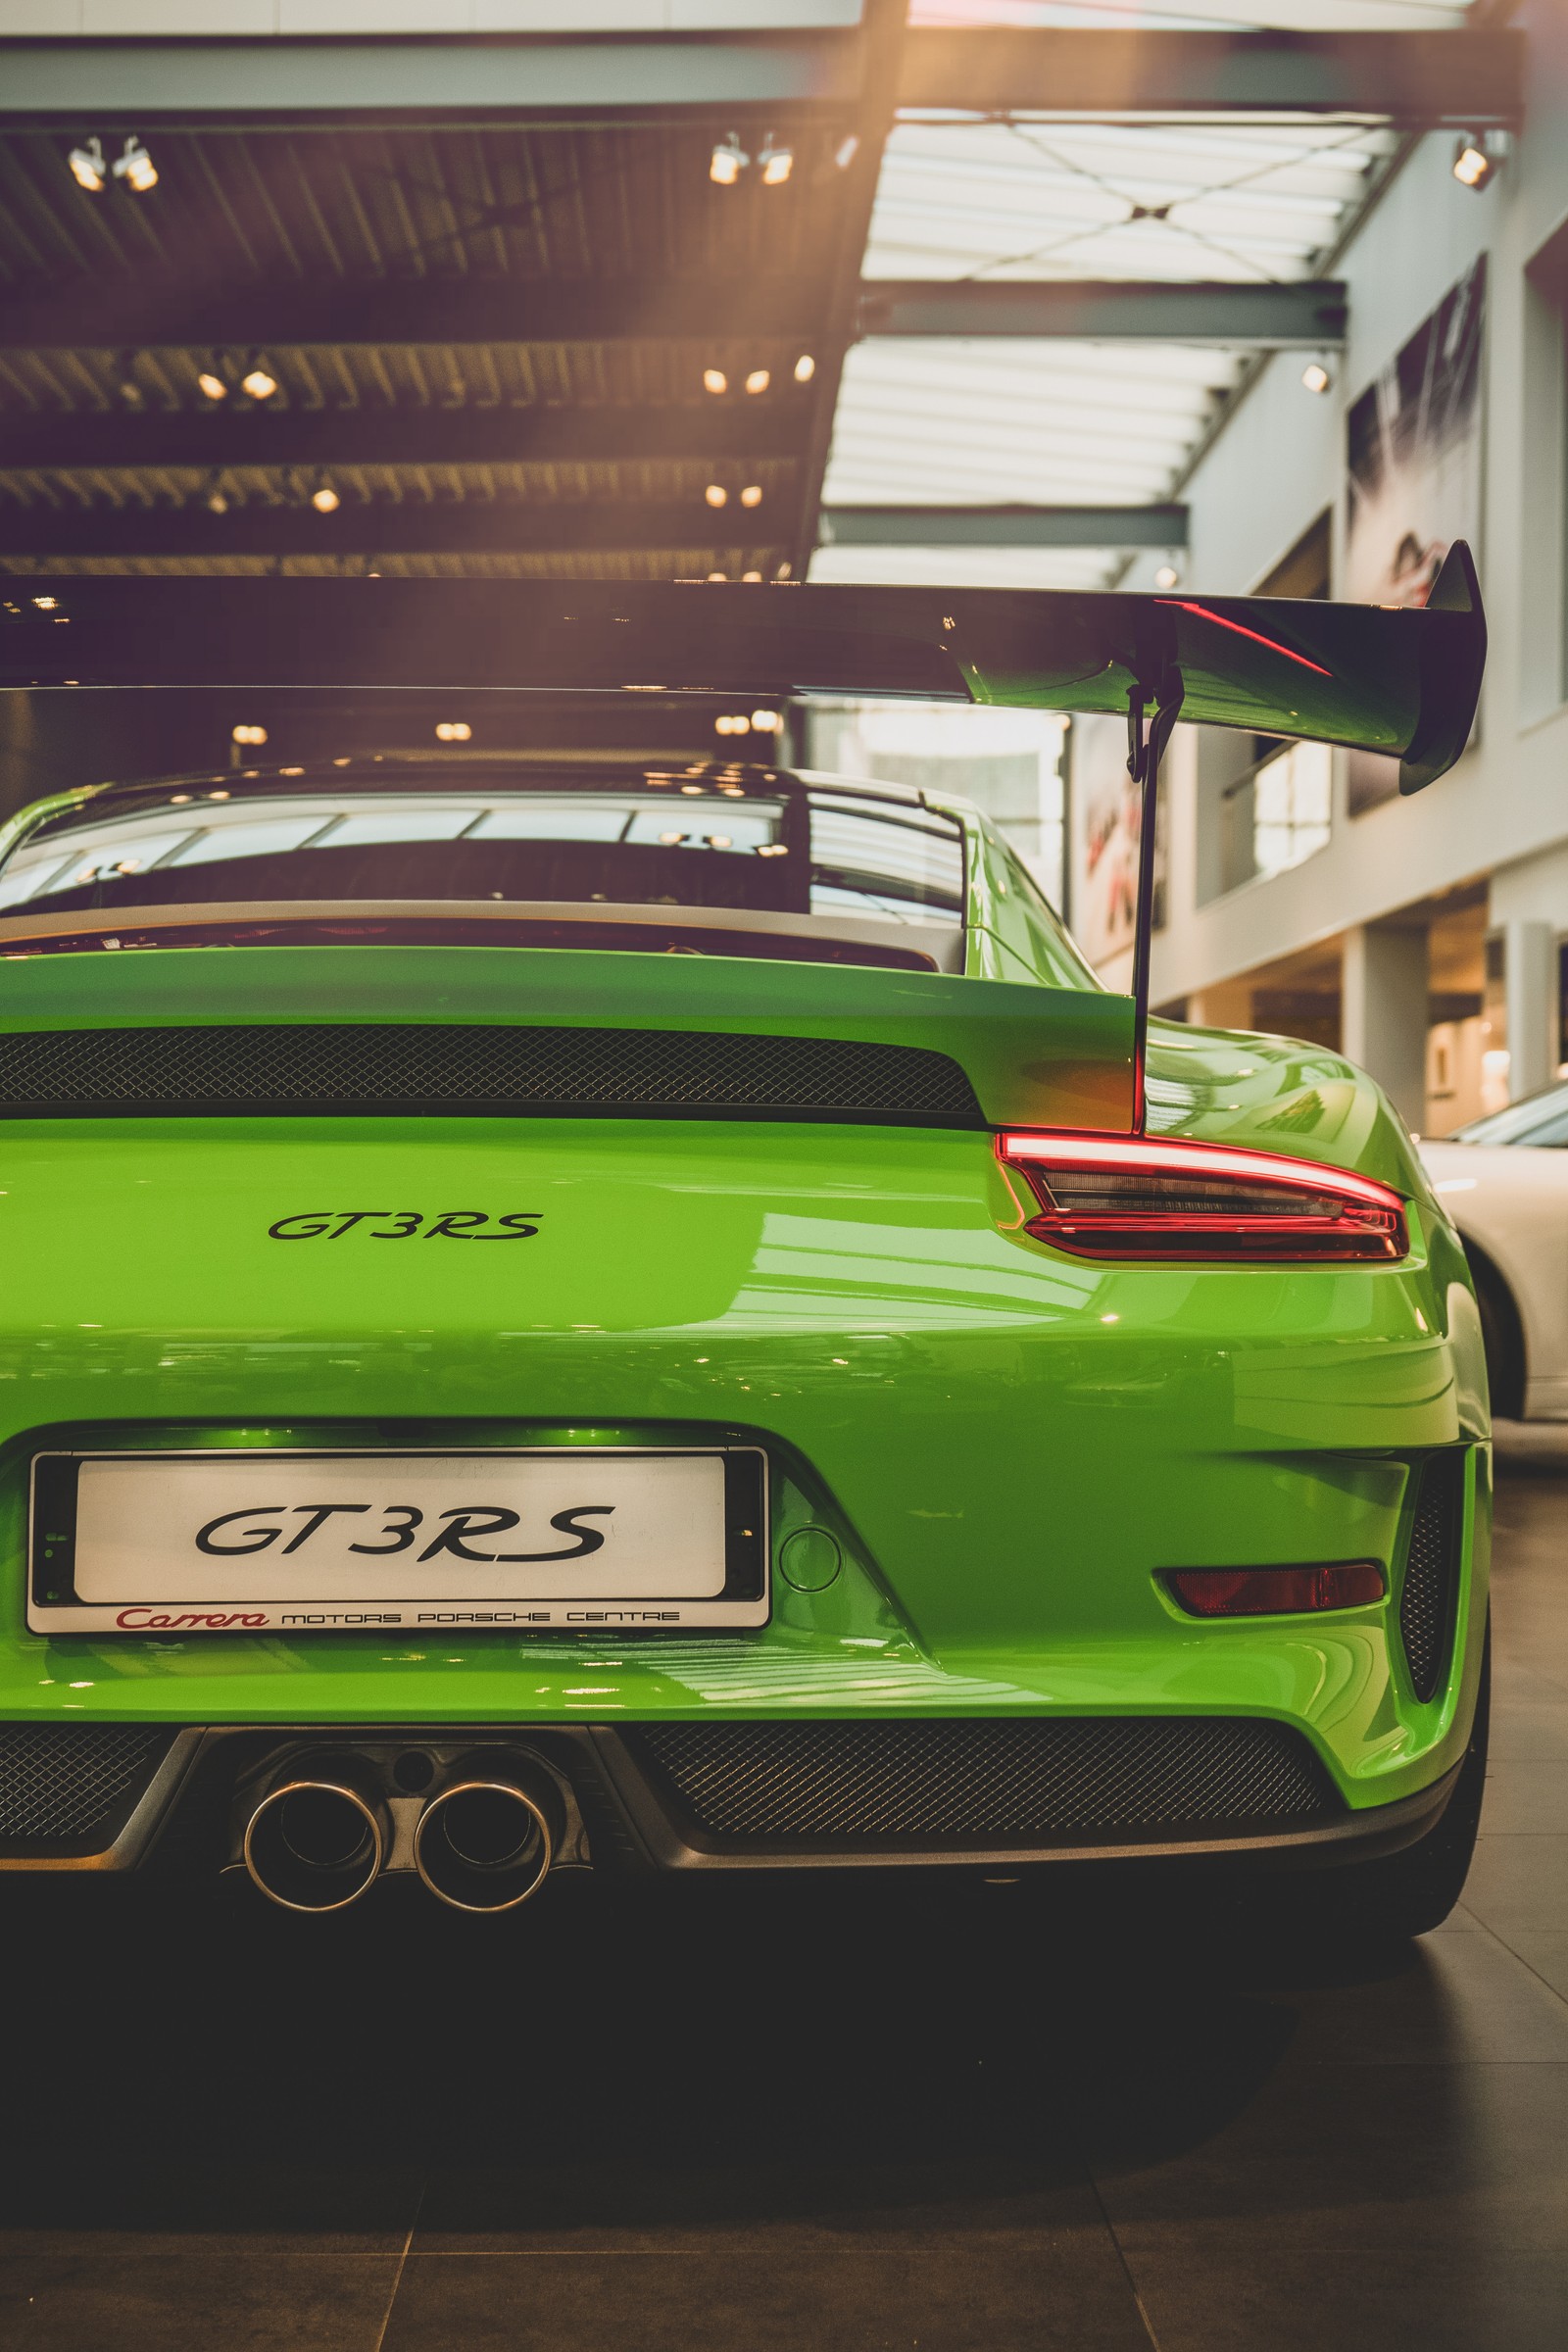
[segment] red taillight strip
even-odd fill
[[[1026,1230],[1057,1247],[1081,1255],[1273,1263],[1397,1258],[1409,1249],[1403,1201],[1392,1188],[1351,1171],[1267,1152],[1183,1140],[1009,1131],[997,1137],[999,1157],[1030,1180],[1042,1209]],[[1150,1203],[1117,1205],[1113,1193],[1093,1208],[1064,1209],[1051,1195],[1051,1178],[1075,1172],[1200,1183],[1220,1196],[1211,1205],[1162,1209]],[[1302,1200],[1300,1210],[1259,1214],[1240,1199],[1234,1209],[1223,1203],[1227,1184],[1243,1195],[1264,1189]],[[1327,1200],[1337,1204],[1327,1216],[1306,1203]]]

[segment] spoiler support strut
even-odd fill
[[[1129,693],[1127,770],[1134,783],[1142,787],[1134,957],[1134,1070],[1133,1134],[1142,1135],[1146,1128],[1147,1104],[1145,1077],[1150,998],[1158,780],[1162,756],[1183,706],[1184,686],[1181,670],[1174,662],[1166,662],[1151,697],[1138,685]]]

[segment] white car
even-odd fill
[[[1421,1143],[1421,1155],[1463,1240],[1479,1296],[1494,1414],[1512,1418],[1568,1420],[1568,1084],[1558,1084],[1473,1122],[1446,1139]]]

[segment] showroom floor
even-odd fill
[[[1511,1477],[1500,1490],[1494,1771],[1467,1906],[1419,1949],[1361,1973],[1269,1972],[1167,1909],[1054,1911],[1005,1886],[805,1899],[792,1889],[699,1890],[617,1909],[574,1888],[502,1925],[387,1903],[306,1929],[277,1914],[189,1906],[158,1927],[82,1886],[26,1896],[9,1915],[0,2341],[31,2352],[1559,2352],[1568,2315],[1568,1477]]]

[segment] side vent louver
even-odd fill
[[[1448,1666],[1454,1629],[1463,1523],[1465,1457],[1461,1450],[1430,1456],[1421,1467],[1398,1604],[1399,1632],[1411,1684],[1418,1701],[1429,1702],[1441,1688]]]

